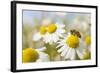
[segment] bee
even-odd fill
[[[72,30],[70,30],[70,32],[72,35],[76,35],[77,37],[81,38],[81,36],[80,32],[74,29]]]

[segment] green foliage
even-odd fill
[[[54,58],[58,55],[57,48],[56,50],[55,45],[45,44],[46,48],[47,48],[44,52],[48,54],[50,56],[50,60],[53,61],[54,61]]]

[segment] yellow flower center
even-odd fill
[[[55,32],[57,28],[58,27],[54,24],[50,24],[46,26],[41,26],[40,29],[40,34],[44,35],[46,32],[51,33]]]
[[[79,38],[78,37],[74,35],[70,35],[67,39],[66,42],[67,45],[72,48],[77,48],[79,45]]]
[[[46,26],[41,26],[40,29],[40,34],[44,34],[48,31],[46,31]]]
[[[38,58],[39,56],[36,50],[32,48],[27,48],[23,50],[22,57],[22,62],[24,63],[31,62],[35,62]]]
[[[55,24],[51,24],[47,26],[47,31],[50,33],[52,33],[56,31],[57,27]]]
[[[85,41],[86,45],[90,45],[91,43],[91,37],[90,36],[86,36]]]

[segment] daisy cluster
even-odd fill
[[[48,20],[44,21],[43,20],[43,24],[39,26],[38,32],[37,30],[33,35],[32,38],[33,41],[38,42],[42,41],[43,47],[36,49],[31,48],[27,48],[23,50],[23,61],[24,63],[29,62],[43,62],[47,61],[45,62],[52,61],[60,61],[77,60],[86,60],[91,59],[91,40],[90,25],[91,27],[89,20],[86,19],[90,19],[90,18],[85,19],[87,20],[85,21],[80,22],[79,18],[76,19],[78,20],[74,20],[74,25],[70,24],[67,26],[63,23],[59,23],[55,22],[51,23],[47,23],[49,22]],[[56,55],[55,55],[52,53],[56,52]],[[52,56],[54,57],[51,57]]]

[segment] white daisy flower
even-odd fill
[[[23,55],[22,58],[22,62],[24,63],[37,62],[45,62],[50,61],[48,54],[47,54],[43,52],[44,48],[36,49],[30,48],[26,48],[25,50],[24,48],[22,55]]]
[[[65,58],[63,59],[66,59],[75,60],[77,56],[81,59],[83,59],[84,48],[84,44],[81,39],[81,35],[80,37],[79,34],[77,34],[73,32],[74,33],[71,32],[69,33],[68,34],[65,38],[64,36],[64,39],[59,41],[58,44],[57,48],[59,48],[58,51],[60,54],[61,52],[61,56]]]
[[[44,25],[40,27],[40,31],[34,35],[33,36],[33,40],[35,41],[39,41],[37,40],[44,39],[42,40],[46,43],[50,43],[50,44],[54,43],[58,41],[60,37],[63,37],[63,35],[65,32],[64,27],[66,26],[62,24],[56,24],[58,23],[54,24],[50,24],[46,26],[44,26]]]

